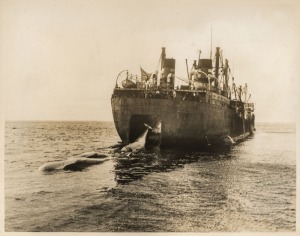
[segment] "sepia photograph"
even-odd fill
[[[0,59],[1,151],[1,234],[23,233],[27,235],[50,232],[55,233],[197,233],[201,234],[246,233],[272,233],[297,234],[297,205],[299,181],[297,181],[297,133],[299,117],[299,77],[300,45],[299,2],[295,0],[268,0],[264,1],[236,0],[108,0],[1,0],[0,5]]]

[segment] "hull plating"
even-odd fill
[[[222,143],[227,136],[232,137],[233,141],[237,141],[246,137],[251,133],[251,121],[240,117],[233,108],[229,106],[229,99],[218,102],[214,102],[218,100],[191,101],[176,99],[168,99],[125,97],[112,97],[112,108],[115,125],[118,133],[124,143],[129,143],[134,141],[143,130],[143,123],[147,123],[151,126],[161,125],[159,132],[154,135],[159,136],[159,141],[161,146],[187,145],[194,145],[198,146]]]

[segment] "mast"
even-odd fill
[[[186,66],[188,79],[191,79],[189,77],[189,73],[188,66],[187,59],[185,59],[186,63]]]
[[[220,47],[216,47],[216,51],[215,58],[216,56],[215,65],[215,76],[218,80],[219,72],[219,67],[220,53]]]
[[[224,70],[225,76],[225,91],[227,95],[228,89],[228,79],[229,81],[228,76],[228,70],[229,68],[228,61],[229,60],[225,59],[225,66]]]
[[[235,99],[236,101],[237,99],[237,95],[236,86],[234,82],[232,85],[234,91]]]
[[[245,84],[244,91],[244,102],[247,102],[248,91],[248,87],[246,82]]]
[[[211,39],[210,52],[210,59],[212,59],[212,25],[211,27]]]

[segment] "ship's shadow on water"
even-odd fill
[[[130,156],[120,153],[117,154],[116,162],[115,167],[115,179],[117,183],[123,185],[142,178],[144,176],[154,172],[169,172],[180,168],[184,168],[185,164],[196,162],[205,162],[214,161],[231,158],[231,149],[227,147],[216,148],[206,151],[192,151],[188,149],[178,148],[167,149],[153,148],[149,148],[140,151],[136,153],[132,153]]]

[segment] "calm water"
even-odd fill
[[[296,231],[296,140],[295,125],[279,124],[258,124],[256,135],[237,145],[230,150],[211,153],[203,152],[191,152],[176,150],[150,150],[128,157],[113,153],[113,149],[108,147],[117,143],[119,139],[112,122],[6,122],[5,137],[5,231],[21,231],[106,232],[130,232],[134,231],[153,232],[191,232]],[[81,153],[95,151],[107,154],[110,158],[104,163],[90,166],[79,171],[57,171],[46,174],[37,170],[44,163],[66,160]]]

